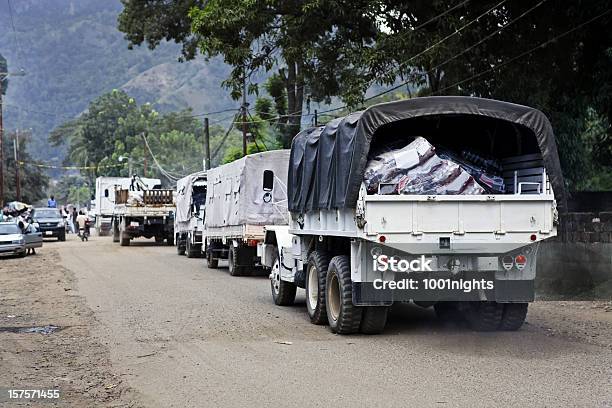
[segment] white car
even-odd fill
[[[14,254],[22,257],[26,255],[27,249],[32,249],[42,247],[42,235],[34,225],[29,225],[23,232],[17,223],[11,222],[6,222],[4,223],[0,223],[0,254]]]

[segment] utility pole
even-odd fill
[[[0,72],[0,210],[4,205],[4,150],[3,143],[4,139],[3,116],[3,82],[6,77],[10,75],[13,76],[24,76],[26,72],[22,69],[15,73],[4,72]]]
[[[211,166],[210,147],[209,121],[208,117],[204,118],[204,135],[203,139],[204,143],[204,170],[209,170]]]
[[[243,138],[243,156],[247,156],[247,108],[246,93],[247,89],[246,78],[246,67],[243,73],[243,83],[242,102],[242,106]]]
[[[4,138],[3,125],[3,114],[2,116],[3,108],[3,93],[2,84],[6,75],[5,73],[0,73],[0,209],[4,207],[4,153],[3,142]]]
[[[13,143],[14,150],[15,170],[16,194],[16,200],[21,202],[20,179],[20,174],[19,151],[19,129],[16,129],[14,138]]]
[[[144,160],[143,173],[143,177],[147,177],[147,153],[146,138],[146,134],[143,138],[143,154]]]
[[[314,125],[315,127],[318,126],[318,110],[315,109],[314,112]]]

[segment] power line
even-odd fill
[[[383,76],[389,74],[393,70],[398,70],[413,61],[417,58],[425,54],[448,40],[461,32],[465,29],[473,24],[483,17],[492,12],[508,0],[503,0],[494,6],[450,34],[444,37],[440,40],[413,56],[406,60],[400,63],[397,68],[392,69],[382,73]],[[373,80],[369,82],[369,87],[370,86],[377,81]]]
[[[16,49],[16,54],[20,60],[21,64],[24,64],[23,55],[23,51],[18,40],[17,32],[16,29],[14,21],[13,11],[12,9],[11,0],[7,0],[7,3],[9,12],[10,20],[14,36],[14,40]]]
[[[216,147],[211,156],[211,160],[215,158],[226,141],[234,125],[234,121],[232,121],[226,132],[222,138],[218,146]],[[238,113],[234,116],[235,119],[238,114]]]
[[[490,39],[501,32],[508,27],[524,17],[548,0],[541,0],[541,1],[518,16],[501,27],[469,47],[451,57],[427,71],[420,73],[421,77],[434,72],[441,67],[445,65]],[[364,99],[364,102],[389,93],[406,85],[411,81],[408,80],[385,90],[371,97]]]
[[[498,65],[473,75],[465,79],[455,82],[455,83],[437,91],[436,94],[455,87],[479,77],[490,72],[497,70],[535,51],[540,48],[544,48],[549,44],[562,38],[608,14],[612,12],[612,8],[582,23],[577,26],[538,45]]]

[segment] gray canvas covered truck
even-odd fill
[[[207,188],[206,183],[206,171],[191,174],[177,181],[176,202],[176,210],[174,221],[175,244],[179,255],[186,255],[190,258],[199,257],[202,255],[202,251],[204,239],[204,227],[206,192]]]
[[[289,216],[287,209],[287,194],[286,185],[290,150],[276,150],[249,155],[230,163],[208,170],[207,175],[207,189],[205,225],[205,254],[209,268],[216,268],[220,259],[228,259],[230,275],[240,275],[251,274],[259,263],[257,247],[264,237],[264,225],[287,225]]]
[[[313,324],[328,324],[335,333],[378,333],[385,328],[389,307],[395,303],[412,301],[426,307],[433,306],[441,317],[463,315],[475,330],[516,330],[524,323],[528,302],[534,300],[535,264],[539,241],[556,236],[557,208],[564,209],[565,193],[553,130],[546,116],[536,109],[499,101],[468,97],[424,97],[372,106],[365,110],[301,132],[293,139],[288,176],[288,207],[291,215],[289,227],[268,226],[262,249],[262,263],[270,269],[272,297],[277,305],[292,305],[298,287],[305,289],[307,310]],[[444,158],[443,151],[466,152],[464,157],[476,157],[471,151],[481,152],[497,167],[498,177],[471,176],[469,165],[461,167]],[[428,268],[401,270],[386,268],[393,259],[411,267],[425,264]],[[441,163],[447,171],[444,176],[437,176]],[[486,182],[491,182],[495,190],[485,191]],[[385,174],[376,172],[390,163]],[[426,167],[435,159],[434,167]]]

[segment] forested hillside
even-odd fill
[[[93,99],[114,89],[124,89],[140,103],[151,102],[157,110],[166,111],[192,107],[196,113],[227,108],[235,105],[226,91],[221,88],[221,83],[227,76],[228,68],[220,62],[206,63],[200,60],[183,63],[177,61],[181,48],[174,44],[164,44],[152,51],[144,47],[129,50],[122,34],[117,29],[117,16],[122,8],[119,0],[12,0],[12,22],[7,1],[0,1],[0,53],[8,59],[9,71],[25,70],[26,76],[11,78],[5,101],[5,126],[7,130],[32,128],[34,136],[31,146],[32,153],[36,158],[49,160],[53,163],[61,163],[65,147],[48,148],[47,135],[55,127],[84,111]]]

